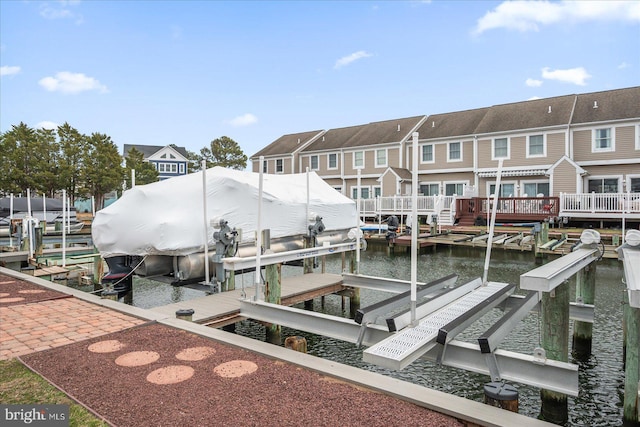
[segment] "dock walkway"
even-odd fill
[[[240,316],[240,301],[245,293],[246,299],[255,296],[255,286],[220,293],[216,293],[193,299],[170,304],[149,309],[154,312],[168,317],[175,316],[176,311],[183,309],[190,309],[195,310],[192,318],[194,322],[216,327],[222,326],[242,320]],[[318,297],[340,291],[344,289],[342,275],[332,274],[311,273],[303,276],[303,281],[300,276],[282,278],[281,287],[281,304],[289,306]]]

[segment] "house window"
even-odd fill
[[[328,169],[337,169],[337,154],[335,153],[330,153],[332,154],[328,154]]]
[[[373,189],[373,196],[374,198],[382,196],[381,195],[381,187],[379,186],[374,186]]]
[[[427,196],[431,196],[438,195],[439,193],[439,184],[437,183],[434,183],[430,184],[420,184],[419,191],[422,195]]]
[[[183,163],[182,162],[179,166],[179,172],[180,174],[184,174],[185,172],[185,164]]]
[[[367,187],[361,187],[361,189],[360,194],[362,199],[368,199],[369,197],[369,188]],[[352,198],[354,199],[358,199],[357,186],[353,186],[355,187],[352,187]]]
[[[268,162],[267,160],[263,160],[263,173],[267,173],[268,171]]]
[[[161,158],[166,159],[167,158],[167,154],[165,153],[160,156]]]
[[[383,167],[387,165],[387,150],[385,149],[379,149],[377,150],[376,151],[376,167]]]
[[[432,144],[422,145],[422,160],[421,158],[422,163],[432,163],[434,162],[433,151],[433,146]]]
[[[171,159],[176,159],[176,157],[172,154],[170,152],[169,157]]]
[[[497,138],[493,140],[493,149],[492,151],[493,155],[493,159],[498,159],[503,158],[501,159],[509,158],[509,149],[508,138]]]
[[[603,193],[617,193],[619,188],[619,182],[618,178],[595,178],[588,180],[588,192]]]
[[[502,183],[500,187],[500,192],[499,197],[513,197],[515,194],[515,183]],[[495,194],[495,187],[496,189],[495,183],[491,183],[489,187],[489,192],[491,195]]]
[[[537,196],[539,194],[546,196],[550,196],[550,187],[548,182],[527,182],[522,184],[523,192],[522,196],[533,197]]]
[[[165,163],[159,163],[158,166],[158,171],[162,173],[165,172],[165,165],[166,167]]]
[[[364,152],[362,151],[358,151],[353,153],[353,167],[356,169],[360,168],[364,168]]]
[[[452,142],[448,144],[448,161],[461,161],[462,159],[462,152],[461,143],[459,142]]]
[[[449,183],[445,184],[445,194],[446,196],[459,195],[463,195],[464,187],[464,183]]]
[[[276,159],[276,173],[282,173],[283,171],[283,159]]]
[[[630,178],[629,185],[629,190],[627,191],[634,193],[640,193],[640,178]]]
[[[542,157],[546,155],[544,140],[544,135],[532,135],[528,137],[527,145],[528,143],[527,152],[527,157]]]
[[[613,141],[612,132],[612,128],[603,128],[599,129],[595,129],[593,132],[593,141],[592,152],[599,152],[614,151],[615,149]]]
[[[170,172],[173,173],[177,173],[177,164],[173,163],[167,166],[170,166]]]
[[[310,156],[310,169],[313,170],[318,170],[319,168],[319,162],[317,154],[312,156]]]

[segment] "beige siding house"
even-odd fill
[[[272,173],[284,173],[314,170],[335,188],[350,197],[356,198],[358,174],[360,170],[361,198],[410,195],[412,186],[412,133],[418,132],[418,160],[419,194],[427,196],[442,195],[447,196],[486,197],[494,192],[499,161],[503,163],[500,197],[558,197],[564,194],[632,194],[625,196],[633,204],[636,196],[640,199],[640,86],[621,89],[532,100],[464,111],[420,116],[377,122],[351,127],[283,136],[252,157],[253,170],[257,170],[257,159],[262,154],[268,161],[265,171]]]

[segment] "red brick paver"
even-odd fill
[[[20,305],[0,306],[0,360],[8,359],[33,352],[45,350],[103,335],[144,323],[145,321],[113,310],[95,305],[75,298],[60,299]]]

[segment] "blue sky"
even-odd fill
[[[67,122],[84,134],[99,132],[109,135],[120,148],[125,144],[178,145],[196,153],[214,139],[225,135],[235,140],[249,157],[284,134],[357,125],[383,120],[456,111],[539,98],[640,86],[640,1],[279,1],[36,1],[0,0],[0,131],[4,132],[22,121],[33,127],[51,127]]]

